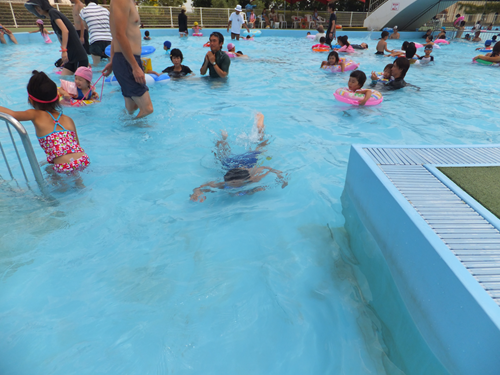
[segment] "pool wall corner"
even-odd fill
[[[406,199],[386,176],[380,168],[364,150],[362,145],[352,145],[350,153],[345,186],[343,194],[348,197],[362,222],[378,244],[402,299],[422,336],[431,350],[451,374],[498,374],[500,366],[500,308]]]

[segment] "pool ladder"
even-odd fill
[[[24,176],[27,183],[29,181],[12,133],[11,128],[12,127],[16,129],[21,139],[33,173],[36,181],[41,191],[45,192],[45,181],[43,177],[27,132],[22,124],[10,115],[0,112],[0,119],[4,120],[7,128],[18,159]],[[9,163],[3,147],[0,141],[0,149],[12,180],[15,180]]]

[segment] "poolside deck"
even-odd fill
[[[363,148],[394,185],[428,224],[498,305],[500,305],[500,232],[498,228],[498,220],[493,220],[496,227],[483,216],[484,210],[479,212],[460,197],[430,171],[428,166],[478,165],[500,165],[500,147],[428,148],[375,148]]]
[[[500,146],[376,146],[352,145],[343,197],[346,225],[355,228],[350,213],[354,211],[377,244],[384,258],[398,291],[423,338],[448,371],[453,374],[497,374],[500,363],[498,352],[500,339],[500,220],[439,171],[437,167],[456,166],[500,166]]]

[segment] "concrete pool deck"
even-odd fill
[[[497,374],[500,367],[498,352],[500,339],[500,220],[440,172],[436,167],[465,166],[500,166],[500,145],[488,146],[372,146],[354,145],[351,149],[344,192],[348,196],[365,227],[373,236],[380,248],[403,301],[427,344],[451,374]]]

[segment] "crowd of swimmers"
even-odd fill
[[[44,72],[34,70],[27,86],[29,104],[33,108],[23,111],[14,111],[0,106],[0,111],[10,115],[19,121],[33,121],[39,142],[55,172],[70,174],[84,170],[90,163],[89,157],[80,145],[74,121],[69,116],[62,114],[61,101],[98,99],[99,97],[92,82],[93,75],[87,59],[79,55],[86,54],[80,43],[81,50],[70,50],[70,45],[62,46],[64,32],[77,35],[71,24],[64,16],[49,5],[47,0],[29,0],[27,8],[37,16],[50,18],[53,28],[61,43],[61,58],[64,69],[74,74],[74,82],[62,81],[60,89]],[[222,134],[222,140],[217,143],[219,154],[225,156],[220,161],[227,170],[223,182],[210,182],[197,188],[191,196],[192,200],[204,200],[204,193],[217,189],[238,189],[250,183],[259,181],[270,173],[276,174],[283,188],[287,183],[281,172],[268,167],[257,166],[258,156],[267,143],[264,139],[263,114],[258,114],[256,124],[259,135],[259,144],[256,149],[238,156],[228,154],[229,146],[226,140],[227,135]],[[405,77],[411,65],[418,60],[425,63],[434,61],[432,54],[435,43],[430,33],[425,33],[424,55],[420,56],[416,54],[416,43],[405,41],[400,50],[389,50],[387,44],[389,32],[383,31],[376,47],[376,54],[392,57],[395,61],[386,65],[381,75],[372,71],[370,87],[383,87],[389,89],[400,89],[408,85],[405,81]],[[208,44],[210,48],[199,71],[202,75],[209,72],[210,77],[227,77],[230,63],[229,55],[236,57],[245,57],[241,51],[236,51],[234,43],[227,44],[228,52],[223,52],[224,37],[218,32],[213,32],[210,36]],[[321,46],[331,49],[326,61],[321,64],[322,68],[339,66],[341,71],[345,71],[345,59],[339,58],[339,53],[352,53],[358,50],[369,49],[366,43],[351,45],[346,35],[336,38],[337,45],[331,47],[331,40],[325,36],[324,29],[320,26],[316,37]],[[127,109],[131,113],[139,108],[139,116],[151,113],[152,109],[143,112],[140,99],[147,90],[146,83],[135,74],[144,75],[144,68],[141,73],[135,73],[134,68],[128,78],[120,82]],[[194,74],[188,66],[182,64],[184,54],[177,48],[172,49],[172,42],[164,41],[164,48],[167,52],[173,65],[165,68],[159,73],[151,69],[145,72],[156,75],[167,74],[174,78],[178,78]],[[364,87],[367,80],[366,74],[358,69],[349,74],[348,90],[361,95],[360,105],[366,104],[372,94],[372,90]],[[485,48],[491,48],[491,52],[477,56],[473,59],[500,63],[500,46],[495,37],[485,43]],[[113,69],[117,75],[122,68],[115,60],[120,53],[111,51]],[[39,19],[36,23],[39,28],[34,32],[40,32],[45,39],[50,33],[45,29],[43,21]],[[10,31],[0,24],[0,34],[9,36],[13,41],[17,42]],[[252,194],[262,188],[249,190],[237,190],[237,194]],[[103,69],[103,75],[111,73],[111,61]],[[151,40],[150,32],[146,31],[143,37],[139,34],[139,39]],[[201,29],[195,22],[193,32],[199,33]],[[446,33],[440,33],[437,38],[444,38]],[[137,64],[143,64],[137,57]]]

